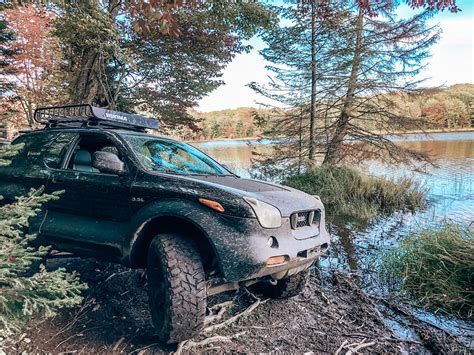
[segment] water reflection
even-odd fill
[[[208,154],[219,162],[225,165],[238,175],[244,177],[250,177],[251,161],[255,154],[269,154],[272,150],[271,140],[258,141],[232,140],[226,141],[212,141],[194,144],[194,145]]]

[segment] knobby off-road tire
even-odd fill
[[[190,338],[197,334],[202,330],[206,313],[207,299],[205,275],[200,256],[193,242],[177,234],[163,234],[155,237],[152,242],[148,251],[147,270],[149,301],[152,319],[160,341],[170,344],[177,343]]]
[[[264,296],[277,299],[284,299],[292,297],[297,295],[302,292],[306,285],[309,277],[309,269],[308,269],[287,277],[277,281],[276,285],[272,285],[271,283],[266,284],[265,287],[260,287],[260,292],[262,292]]]

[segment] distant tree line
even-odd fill
[[[457,84],[449,87],[420,90],[413,93],[392,93],[392,99],[395,106],[393,111],[407,117],[412,117],[423,122],[415,131],[437,129],[459,129],[474,128],[474,109],[473,105],[474,97],[474,84]],[[185,140],[207,140],[227,138],[254,138],[275,136],[275,132],[281,123],[282,109],[268,108],[259,109],[242,107],[243,108],[221,110],[208,112],[200,112],[193,110],[189,113],[196,119],[199,130],[183,129],[173,130],[170,132]],[[377,127],[368,123],[363,127],[369,131],[377,131]],[[296,110],[290,108],[286,110],[286,117],[291,118]],[[284,131],[280,137],[285,137]]]
[[[267,115],[270,110],[258,110],[254,108],[248,108],[244,107],[242,108],[221,110],[219,111],[205,112],[191,111],[190,114],[196,119],[196,125],[200,128],[197,130],[186,129],[177,130],[173,130],[172,133],[181,138],[187,140],[208,140],[226,138],[234,139],[237,138],[255,138],[261,136],[264,132],[264,128],[258,124],[258,113]]]

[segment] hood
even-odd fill
[[[296,211],[315,209],[322,209],[322,203],[312,196],[296,189],[272,183],[257,180],[240,178],[233,176],[213,176],[193,176],[192,179],[201,181],[216,187],[224,188],[229,191],[244,196],[253,197],[261,201],[271,204],[279,209],[283,217],[287,217]]]

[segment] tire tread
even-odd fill
[[[154,323],[160,325],[158,329],[160,340],[167,343],[176,343],[191,338],[202,330],[206,313],[207,299],[205,275],[199,252],[192,241],[179,235],[173,234],[163,234],[154,238],[150,246],[149,258],[148,263],[159,262],[166,285],[165,291],[168,305],[167,309],[157,310],[150,299],[152,316]],[[159,317],[166,317],[164,322],[157,321]],[[149,259],[159,256],[159,260],[154,261]],[[149,291],[150,298],[153,297],[153,292]]]

